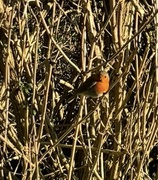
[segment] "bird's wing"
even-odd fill
[[[76,93],[82,93],[82,92],[92,88],[96,83],[96,81],[93,81],[95,80],[91,77],[89,77],[85,82],[81,84],[81,85],[76,91]]]

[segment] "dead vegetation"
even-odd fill
[[[0,14],[1,18],[0,27],[0,126],[1,133],[0,138],[0,179],[28,179],[91,180],[119,180],[158,180],[158,107],[157,103],[158,97],[158,64],[156,43],[158,36],[156,24],[156,2],[148,0],[138,1],[119,0],[81,1],[75,0],[71,1],[57,0],[51,1],[47,0],[35,1],[6,1],[0,0]],[[89,98],[79,97],[68,103],[68,99],[73,94],[73,90],[93,72],[103,68],[110,73],[111,87],[109,93],[97,101]]]

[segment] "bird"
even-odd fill
[[[80,95],[93,98],[98,98],[102,96],[104,94],[108,92],[110,85],[110,79],[108,73],[105,71],[98,71],[98,72],[91,75],[85,82],[81,83],[81,85],[75,90],[73,95],[68,99],[66,101],[66,105],[67,105],[72,102],[72,101],[76,96]],[[61,104],[60,100],[54,111],[54,113],[55,115],[58,111],[59,113],[59,107]],[[65,106],[64,104],[63,108]]]
[[[110,79],[108,74],[107,72],[102,70],[103,71],[100,71],[91,75],[85,82],[83,82],[75,92],[74,95],[83,95],[87,97],[97,98],[101,96],[109,90],[110,83]]]

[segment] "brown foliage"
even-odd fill
[[[158,120],[157,101],[158,96],[157,92],[158,74],[157,55],[155,55],[155,36],[156,28],[155,24],[156,8],[149,0],[139,1],[118,0],[82,1],[44,0],[38,1],[7,1],[6,5],[0,0],[0,15],[1,19],[0,28],[0,125],[1,132],[0,137],[0,158],[0,179],[7,177],[11,179],[63,179],[86,180],[105,179],[110,180],[121,179],[158,179],[158,174],[156,169],[157,139]],[[77,97],[69,103],[68,100],[79,85],[83,81],[92,73],[100,69],[105,69],[109,72],[111,88],[107,94],[98,100],[82,97]]]

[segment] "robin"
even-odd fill
[[[79,87],[74,93],[74,95],[70,97],[67,101],[67,104],[71,103],[72,101],[76,96],[77,95],[84,95],[88,97],[97,98],[101,96],[109,90],[109,83],[110,79],[108,73],[104,71],[100,71],[96,73],[91,75],[86,81],[82,83]],[[59,104],[59,101],[57,107],[56,105],[56,109],[55,111],[54,109],[55,115],[57,110],[58,112],[59,108],[61,101]]]
[[[110,81],[108,73],[104,71],[100,71],[97,73],[93,74],[84,82],[80,85],[80,86],[75,92],[76,95],[84,95],[88,97],[90,97],[97,98],[101,96],[109,90],[109,79]]]

